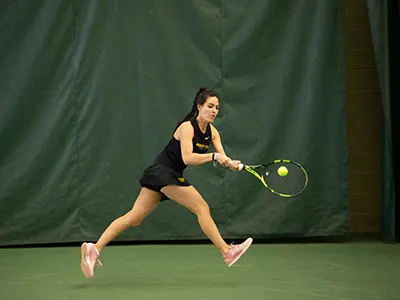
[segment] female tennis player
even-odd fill
[[[128,228],[138,226],[151,211],[158,206],[161,201],[170,199],[187,208],[196,215],[200,226],[204,233],[220,251],[223,259],[228,266],[232,266],[246,251],[254,241],[250,238],[241,244],[235,245],[228,245],[221,236],[217,227],[210,214],[209,206],[196,189],[183,176],[184,169],[189,165],[199,165],[211,162],[218,163],[233,170],[238,170],[240,161],[230,159],[225,153],[222,145],[220,136],[216,128],[211,124],[217,116],[219,109],[219,97],[215,91],[205,88],[200,88],[195,97],[191,111],[182,121],[178,123],[169,142],[163,150],[157,157],[152,165],[145,170],[140,180],[141,190],[131,210],[124,215],[113,221],[101,236],[97,243],[83,243],[81,247],[81,268],[84,275],[88,278],[93,278],[95,265],[102,266],[98,255],[108,243]],[[211,143],[216,152],[208,153]]]

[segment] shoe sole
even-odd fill
[[[85,258],[88,251],[87,247],[88,249],[87,243],[83,243],[81,246],[81,268],[82,272],[86,278],[92,278],[93,276],[93,272],[91,272],[91,268],[89,264],[88,265],[85,259]]]
[[[253,239],[251,238],[247,239],[250,240],[249,244],[245,247],[242,253],[231,262],[229,263],[228,267],[230,267],[238,261],[241,257],[248,249],[251,245],[253,241]]]

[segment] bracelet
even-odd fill
[[[212,155],[212,160],[214,168],[215,167],[217,166],[217,154],[215,151]]]
[[[215,151],[212,155],[212,161],[216,161],[217,157],[217,153]]]

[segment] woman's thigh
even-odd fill
[[[143,187],[140,192],[131,210],[131,211],[127,213],[133,216],[142,220],[153,210],[158,206],[160,202],[163,195],[159,192],[153,191],[147,188]]]
[[[192,186],[186,186],[168,185],[161,189],[161,192],[165,194],[168,198],[187,208],[191,211],[196,215],[205,210],[209,212],[209,206],[198,191]]]

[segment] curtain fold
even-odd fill
[[[382,240],[389,243],[396,241],[395,232],[396,220],[395,215],[396,205],[394,167],[395,162],[394,157],[393,139],[395,132],[393,113],[394,103],[395,98],[391,97],[394,86],[391,67],[393,60],[396,55],[391,47],[394,38],[392,28],[393,15],[391,12],[395,1],[367,0],[368,9],[371,27],[371,31],[379,79],[384,117],[384,122],[383,126],[384,130],[383,136],[382,173]]]

